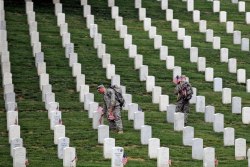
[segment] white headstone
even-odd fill
[[[84,102],[84,95],[87,93],[89,93],[89,85],[80,85],[80,99],[79,97],[80,101],[80,102]]]
[[[214,33],[212,29],[207,29],[206,32],[206,42],[213,42]]]
[[[223,21],[223,23],[227,22],[227,12],[225,11],[220,11],[219,14],[219,20],[222,24]]]
[[[33,21],[29,22],[29,30],[30,36],[32,32],[36,32],[37,30],[37,22],[36,21]]]
[[[106,70],[106,77],[107,79],[111,79],[113,75],[114,77],[115,74],[115,65],[113,64],[108,64]]]
[[[139,20],[142,21],[146,18],[146,8],[139,8],[138,12],[139,10]]]
[[[134,58],[134,69],[140,69],[140,68],[143,64],[143,55],[137,54]]]
[[[88,0],[81,0],[81,6],[86,5],[88,4]]]
[[[204,33],[206,33],[207,27],[207,21],[205,20],[200,20],[199,25],[199,32]]]
[[[198,10],[194,10],[193,13],[193,22],[197,23],[200,22],[200,11]]]
[[[137,112],[135,112],[134,115],[134,120],[133,124],[134,122],[133,126],[134,124],[134,128],[135,130],[139,130],[142,128],[140,127],[144,125],[144,112],[140,111]]]
[[[236,73],[237,69],[237,59],[235,58],[230,58],[228,61],[228,71],[231,73]]]
[[[223,88],[222,91],[222,103],[225,104],[230,104],[231,102],[232,95],[232,91],[231,88]]]
[[[12,84],[12,74],[9,72],[5,72],[3,75],[3,84],[2,82],[3,86],[8,84]],[[3,63],[1,64],[3,68],[3,64],[5,64],[7,63]],[[9,64],[8,62],[7,65],[8,64]]]
[[[204,72],[206,68],[206,57],[198,57],[197,66],[197,70],[200,72]]]
[[[166,46],[161,46],[160,49],[160,60],[166,60],[166,58],[168,55],[168,47]]]
[[[162,45],[162,36],[160,35],[155,35],[154,40],[154,49],[160,49]]]
[[[4,95],[5,103],[14,102],[16,101],[15,96],[16,96],[14,92],[9,92],[11,93],[8,93]]]
[[[111,62],[111,55],[109,54],[103,54],[102,57],[102,66],[103,68],[107,68],[108,64],[112,63]]]
[[[132,45],[129,46],[129,56],[130,58],[134,58],[137,54],[137,45],[130,44]]]
[[[227,63],[228,62],[228,58],[229,52],[228,48],[221,48],[220,51],[220,62],[224,62]]]
[[[185,28],[178,28],[177,33],[177,39],[180,40],[184,40],[185,34]]]
[[[157,167],[167,167],[171,166],[169,164],[169,148],[165,147],[161,147],[157,149]]]
[[[63,150],[63,166],[66,167],[76,167],[76,163],[77,159],[76,154],[76,149],[73,147],[65,147]]]
[[[238,11],[241,12],[245,12],[245,1],[240,1],[238,4]]]
[[[55,93],[51,92],[49,92],[45,94],[45,108],[48,110],[49,103],[54,102],[55,102]]]
[[[234,22],[232,21],[227,21],[226,24],[226,32],[231,34],[234,33]]]
[[[88,93],[84,94],[84,109],[87,110],[89,109],[89,104],[90,102],[94,102],[94,94],[92,93]]]
[[[234,31],[233,34],[233,44],[241,44],[241,31]]]
[[[230,127],[226,127],[228,128],[224,128],[223,139],[224,137],[224,146],[233,146],[235,141],[235,129]]]
[[[70,54],[73,53],[74,53],[74,44],[72,43],[68,43],[70,44],[66,44],[65,47],[65,57],[68,58],[69,58]]]
[[[91,38],[94,38],[97,33],[98,35],[98,25],[96,24],[91,24],[90,27],[90,33],[89,33]]]
[[[224,130],[224,115],[220,113],[216,113],[215,115],[214,113],[214,117],[213,128],[214,132],[223,132]]]
[[[69,33],[64,33],[62,36],[62,46],[65,47],[66,47],[66,45],[71,43],[71,34]]]
[[[63,125],[55,125],[54,128],[54,144],[58,145],[56,144],[58,144],[58,139],[61,137],[65,137],[65,126]]]
[[[4,86],[4,94],[10,93],[14,92],[14,85],[12,84],[7,84],[5,85]]]
[[[163,10],[167,10],[168,8],[168,0],[161,0],[161,9]]]
[[[187,49],[191,48],[191,36],[184,36],[183,43],[183,48]]]
[[[123,25],[123,17],[118,16],[118,17],[115,18],[115,29],[116,31],[120,31],[120,26]]]
[[[8,111],[7,114],[7,130],[9,130],[9,127],[12,125],[18,125],[18,112],[16,111]]]
[[[24,3],[26,4],[26,14],[29,14],[27,13],[31,11],[32,13],[33,10],[33,2],[27,1],[29,2]]]
[[[135,8],[140,9],[141,7],[141,0],[135,0]]]
[[[46,73],[46,63],[44,62],[39,62],[37,65],[37,72],[38,76],[43,73]]]
[[[216,12],[220,12],[220,1],[214,0],[213,3],[213,12],[215,13]]]
[[[5,51],[0,54],[2,54],[1,59],[1,63],[10,62],[9,55],[9,51]]]
[[[213,49],[220,49],[221,47],[221,41],[220,37],[213,37]]]
[[[44,53],[43,52],[39,52],[35,54],[35,62],[36,68],[38,65],[38,63],[40,63],[44,62]]]
[[[247,79],[246,90],[248,92],[250,92],[250,79]]]
[[[87,15],[91,15],[91,6],[89,5],[84,5],[83,8],[83,17],[85,17],[86,19]]]
[[[241,138],[237,138],[235,141],[235,159],[237,160],[241,160],[246,159],[246,152],[247,148],[246,143],[246,139]]]
[[[59,159],[63,159],[63,154],[64,148],[69,147],[70,139],[67,137],[60,137],[58,140],[57,150],[57,154]]]
[[[91,24],[94,24],[94,15],[87,15],[86,21],[86,25],[89,30],[91,28]]]
[[[120,86],[120,75],[113,75],[111,78],[111,85],[115,85]]]
[[[22,147],[17,147],[13,149],[13,167],[26,167],[26,163],[25,165],[26,159],[26,148]]]
[[[139,70],[140,81],[146,81],[148,74],[148,66],[146,65],[142,65]]]
[[[157,149],[160,148],[160,139],[158,138],[150,138],[148,142],[149,142],[148,145],[148,155],[150,159],[155,158],[157,158]]]
[[[152,138],[152,127],[148,125],[145,125],[141,126],[141,134],[140,132],[141,140],[141,144],[146,145],[149,143],[149,139]]]
[[[56,3],[55,6],[55,15],[57,16],[58,13],[63,13],[62,10],[62,4],[60,3]]]
[[[170,70],[173,70],[175,66],[175,60],[174,56],[166,56],[166,68]]]
[[[242,110],[242,120],[243,124],[250,124],[250,107],[243,107]]]
[[[238,69],[237,72],[237,82],[240,83],[246,83],[246,70],[244,69]]]
[[[238,0],[231,0],[232,3],[237,4],[238,2]]]
[[[174,32],[178,31],[179,25],[179,20],[177,19],[172,19],[171,24],[171,30]]]
[[[128,106],[128,120],[134,120],[134,113],[137,112],[138,112],[138,104],[136,103],[130,103]]]
[[[61,26],[60,25],[65,23],[65,14],[63,13],[58,13],[57,16],[57,26]]]
[[[190,62],[193,63],[197,63],[198,59],[198,48],[196,47],[191,47],[190,50]]]
[[[214,78],[214,69],[210,67],[209,67],[205,69],[205,81],[208,82],[213,82]]]
[[[106,54],[106,44],[101,43],[101,45],[100,43],[97,47],[97,50],[98,58],[102,58],[102,55]]]
[[[9,139],[9,143],[11,143],[11,140],[16,138],[20,138],[20,126],[18,125],[10,125],[9,128],[9,134],[8,132]]]
[[[241,114],[241,109],[242,105],[241,100],[242,102],[241,97],[232,97],[232,113],[237,114]]]
[[[194,10],[194,0],[187,0],[187,11],[189,12]]]
[[[98,33],[96,35],[95,33],[94,40],[94,48],[97,49],[98,47],[98,45],[102,44],[102,34]]]
[[[4,75],[6,73],[11,73],[11,66],[10,62],[5,62],[1,64],[2,70],[2,74]]]
[[[132,45],[132,35],[128,34],[126,36],[125,34],[124,43],[124,49],[129,49],[130,45]]]
[[[146,79],[146,91],[148,92],[152,92],[153,88],[155,85],[155,77],[153,76],[147,76]]]
[[[169,105],[169,96],[167,95],[160,95],[159,100],[159,110],[162,111],[166,111],[167,109],[167,105]]]
[[[173,9],[167,9],[166,12],[166,21],[172,21],[173,19]]]
[[[85,75],[83,74],[79,74],[81,75],[77,75],[76,78],[76,91],[79,92],[80,92],[80,87],[81,85],[85,85]]]
[[[201,160],[203,160],[203,139],[199,138],[193,138],[192,141],[192,159]]]
[[[72,74],[73,77],[75,77],[81,74],[81,64],[79,63],[73,63]]]
[[[152,103],[157,104],[159,104],[160,100],[160,96],[162,93],[162,88],[158,86],[154,86],[156,87],[153,87],[152,92]]]
[[[51,111],[50,114],[50,129],[53,130],[54,130],[55,125],[60,125],[62,121],[61,111]]]
[[[94,111],[98,111],[98,106],[100,105],[96,102],[90,102],[89,105],[88,114],[88,118],[93,118],[93,115]]]
[[[103,144],[104,143],[104,139],[107,138],[109,138],[109,126],[105,125],[99,125],[98,128],[98,142],[99,144]]]
[[[45,84],[47,85],[43,85],[42,88],[42,99],[44,103],[45,101],[45,97],[46,93],[48,93],[52,92],[52,86],[49,84]]]
[[[14,153],[13,149],[19,147],[23,147],[23,139],[21,138],[14,138],[13,140],[12,138],[10,145],[11,145],[10,147],[10,151],[12,158],[13,156],[13,151]]]
[[[208,106],[205,107],[205,122],[211,123],[215,122],[214,121],[215,107],[213,106],[208,105]]]
[[[119,7],[115,6],[110,7],[113,9],[111,9],[112,11],[111,13],[112,19],[114,19],[119,16]]]
[[[194,137],[194,128],[190,126],[185,126],[183,129],[183,135],[182,139],[184,147],[185,146],[192,146],[192,142]]]
[[[149,31],[149,30],[151,26],[151,18],[146,18],[148,17],[144,18],[143,23],[144,27],[144,31]]]
[[[205,96],[196,96],[196,112],[200,112],[204,113],[205,111]]]
[[[172,104],[168,104],[170,105],[167,105],[166,114],[168,124],[169,123],[174,123],[174,116],[176,108],[176,105]]]
[[[205,149],[204,147],[203,156],[203,166],[206,167],[215,167],[215,148],[211,147],[206,147]]]
[[[250,12],[246,12],[246,17],[245,15],[246,20],[246,24],[250,24]]]
[[[120,28],[120,35],[119,33],[120,38],[125,38],[125,37],[127,34],[127,26],[126,25],[122,25]]]
[[[98,126],[102,124],[103,122],[102,118],[101,120],[101,115],[102,113],[98,111],[94,111],[93,113],[92,126],[93,129],[98,129]]]
[[[184,114],[179,112],[175,113],[174,114],[174,130],[177,131],[182,131],[184,127]]]
[[[249,38],[242,38],[241,45],[241,50],[244,51],[249,51]]]
[[[35,31],[31,33],[31,46],[35,45],[34,44],[34,43],[39,42],[39,32],[35,32]]]
[[[115,147],[115,139],[113,138],[106,138],[104,139],[103,150],[103,154],[105,159],[111,159],[112,157],[112,148]]]
[[[115,6],[115,0],[108,0],[108,7],[112,7]]]
[[[173,70],[173,80],[177,75],[181,76],[182,74],[182,72],[181,67],[177,66],[175,66]]]
[[[112,167],[123,167],[123,162],[122,162],[124,151],[125,150],[121,147],[113,147],[112,150],[111,166]]]
[[[132,104],[132,95],[130,94],[123,94],[123,96],[125,100],[125,103],[126,101],[124,108],[123,106],[123,110],[128,110],[128,107],[131,102]]]
[[[16,112],[17,108],[17,103],[15,102],[10,102],[6,104],[5,103],[5,107],[6,111],[14,111],[15,110]]]

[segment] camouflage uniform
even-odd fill
[[[113,113],[113,114],[115,118],[114,120],[110,120],[108,119],[109,123],[110,130],[111,129],[115,129],[122,132],[123,128],[121,117],[121,108],[119,103],[116,99],[115,97],[115,93],[113,89],[109,89],[109,87],[106,92],[105,91],[103,99],[104,101],[104,107],[103,109],[105,114],[107,118],[109,117],[109,114],[108,109],[112,109]]]
[[[176,112],[180,112],[184,113],[184,123],[186,124],[187,122],[189,110],[189,100],[184,99],[184,96],[182,94],[182,86],[184,82],[185,82],[187,81],[182,81],[178,83],[175,88],[175,93],[177,96],[176,111]]]

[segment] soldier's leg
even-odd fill
[[[180,101],[177,101],[176,105],[176,109],[175,112],[183,112],[182,109],[183,107],[182,100],[178,100]]]
[[[116,130],[116,124],[114,120],[109,120],[109,118],[108,120],[109,116],[108,112],[104,113],[106,114],[107,121],[109,122],[109,129],[112,130]]]
[[[184,120],[185,125],[188,121],[189,105],[189,101],[185,101],[183,102],[183,106]]]
[[[119,107],[115,108],[113,112],[114,112],[115,120],[114,120],[116,124],[116,127],[118,131],[123,131],[123,126],[121,116],[121,111]]]

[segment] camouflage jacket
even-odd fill
[[[107,113],[108,109],[112,109],[112,110],[117,106],[119,106],[119,102],[116,100],[115,93],[113,89],[108,88],[104,94],[103,98],[104,102],[104,106],[103,109],[105,113],[106,111]]]

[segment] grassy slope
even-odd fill
[[[13,79],[19,110],[19,122],[21,126],[21,135],[24,140],[24,145],[27,149],[30,166],[62,166],[62,161],[57,159],[57,149],[53,142],[53,131],[49,131],[49,121],[42,102],[39,87],[39,82],[30,45],[24,3],[5,2],[9,46],[12,68]],[[66,127],[66,136],[70,138],[70,145],[77,148],[78,166],[110,166],[110,161],[102,159],[102,146],[97,143],[97,131],[91,129],[91,120],[87,118],[87,113],[83,111],[82,105],[78,101],[78,95],[75,91],[75,83],[61,44],[61,39],[54,14],[54,8],[51,2],[34,2],[40,37],[47,67],[47,71],[50,75],[50,82],[56,95],[56,99],[60,104],[64,123]],[[139,71],[134,70],[133,60],[128,58],[128,51],[123,48],[123,40],[119,38],[119,33],[114,30],[114,22],[111,18],[111,11],[106,1],[97,0],[89,2],[92,7],[92,12],[95,16],[95,21],[99,26],[99,31],[103,36],[103,41],[107,46],[107,52],[111,54],[111,62],[116,65],[116,73],[121,75],[121,83],[127,87],[127,92],[133,94],[133,102],[140,104],[145,112],[145,124],[153,126],[153,137],[161,138],[161,146],[170,147],[170,154],[174,166],[201,166],[201,161],[191,160],[191,148],[182,146],[182,134],[173,130],[173,125],[165,123],[165,113],[159,113],[158,106],[151,103],[151,95],[145,92],[145,82],[138,82]],[[225,113],[225,127],[234,127],[236,131],[236,138],[241,137],[246,138],[249,142],[249,126],[242,125],[240,115],[231,115],[231,105],[221,105],[221,94],[212,92],[212,83],[204,83],[204,74],[196,72],[196,64],[189,64],[189,51],[182,48],[182,42],[176,40],[176,33],[171,32],[171,24],[165,21],[165,12],[160,10],[160,2],[149,0],[142,4],[147,10],[147,16],[152,18],[152,25],[156,26],[158,34],[163,35],[163,44],[169,46],[169,54],[174,55],[176,59],[176,64],[182,67],[183,73],[189,76],[193,86],[198,88],[198,95],[206,95],[206,105],[215,105],[216,112]],[[85,20],[82,16],[82,9],[78,0],[62,1],[65,14],[71,36],[71,40],[75,45],[75,51],[78,55],[78,60],[82,65],[82,72],[86,77],[86,84],[90,85],[90,91],[95,93],[95,100],[101,103],[101,96],[96,93],[96,85],[100,83],[106,84],[110,83],[105,76],[105,71],[101,67],[101,60],[97,58],[97,54],[93,46],[93,41],[89,36],[89,31],[86,27]],[[133,43],[138,46],[138,53],[143,54],[144,64],[149,65],[149,74],[156,76],[156,85],[163,87],[163,93],[170,95],[170,102],[174,104],[174,97],[172,93],[173,86],[171,82],[172,72],[165,69],[165,62],[159,60],[159,51],[153,49],[153,41],[148,38],[148,33],[143,31],[143,23],[138,21],[138,11],[133,7],[134,3],[132,0],[128,1],[117,0],[116,4],[119,8],[120,16],[124,16],[124,24],[128,25],[128,33],[133,34]],[[192,24],[192,15],[186,12],[184,2],[171,0],[169,6],[174,9],[174,17],[180,19],[180,25],[186,29],[186,34],[192,35],[192,46],[199,46],[199,54],[207,58],[207,67],[214,67],[216,77],[223,77],[223,83],[225,87],[232,87],[234,96],[242,96],[243,106],[249,106],[249,97],[245,90],[245,86],[236,83],[236,75],[227,73],[227,65],[219,63],[219,52],[211,49],[212,45],[205,42],[204,34],[198,33],[198,24]],[[195,127],[195,137],[200,137],[204,139],[204,146],[211,146],[216,147],[216,155],[219,160],[220,166],[246,166],[247,161],[234,161],[234,147],[223,147],[223,135],[214,133],[211,124],[204,123],[204,114],[194,113],[194,106],[191,106],[192,111],[190,115],[190,125]],[[110,136],[116,138],[116,145],[123,146],[131,159],[127,166],[155,166],[156,161],[147,158],[147,147],[140,144],[140,132],[133,130],[132,122],[127,120],[127,113],[123,112],[125,132],[124,136],[111,133]],[[222,37],[222,46],[230,48],[230,57],[237,53],[238,67],[248,68],[246,65],[249,60],[246,56],[250,53],[240,52],[240,46],[232,46],[232,36],[225,33],[225,25],[218,23],[218,15],[211,13],[211,4],[202,0],[194,7],[201,10],[202,19],[208,20],[208,27],[215,29],[215,34]],[[6,131],[6,113],[0,112],[1,131],[0,150],[1,156],[0,161],[2,166],[11,166],[12,162],[9,152],[8,135]],[[235,21],[243,34],[247,34],[244,18],[240,16]],[[234,6],[223,1],[227,9]],[[2,101],[1,108],[5,109]],[[2,87],[0,90],[2,95]]]

